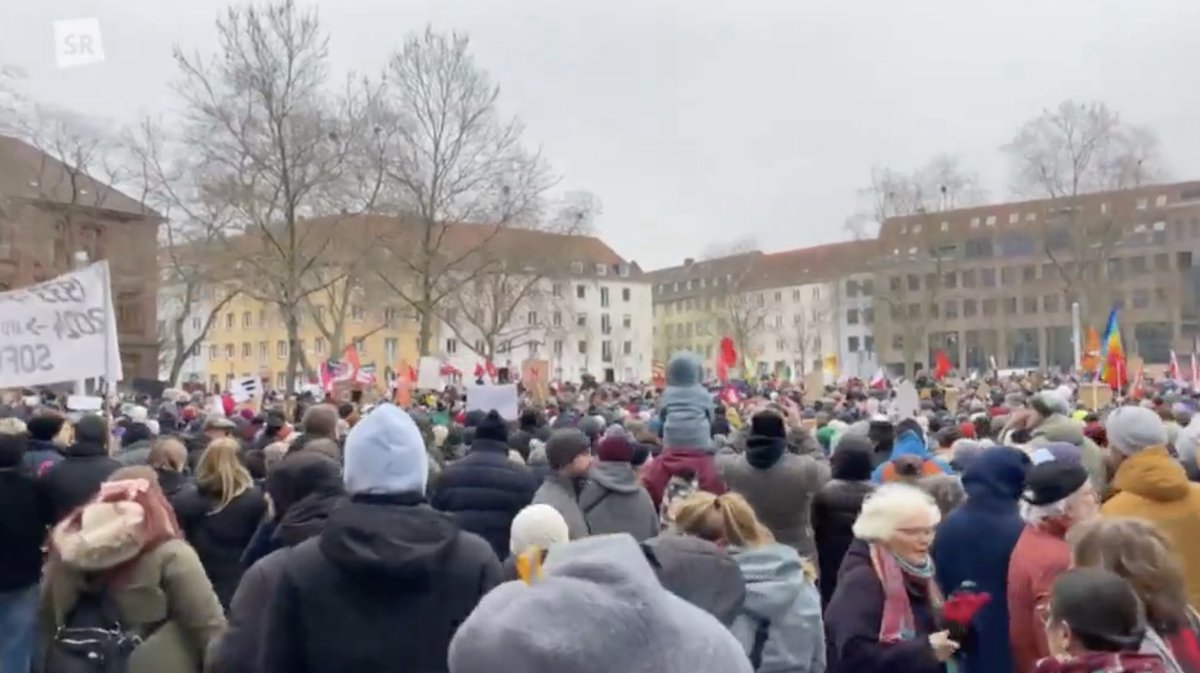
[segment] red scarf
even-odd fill
[[[942,597],[933,577],[921,577],[906,573],[894,556],[877,544],[870,544],[869,551],[872,564],[884,590],[884,603],[879,638],[881,643],[895,643],[910,639],[916,635],[916,626],[908,590],[906,585],[911,582],[923,585],[934,614],[939,610],[942,603]]]
[[[1105,652],[1084,652],[1084,653],[1063,659],[1051,657],[1040,660],[1036,665],[1034,673],[1165,673],[1165,668],[1161,659],[1156,655],[1125,652],[1121,653]]]

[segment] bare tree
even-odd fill
[[[384,257],[379,277],[416,312],[420,322],[419,341],[421,355],[429,354],[441,305],[462,287],[469,286],[492,265],[485,255],[490,243],[505,227],[536,226],[543,195],[553,182],[540,156],[526,151],[521,140],[523,128],[517,119],[504,119],[497,108],[499,89],[472,57],[467,36],[447,35],[428,30],[408,38],[387,64],[385,97],[376,109],[386,149],[381,163],[386,185],[382,206],[404,217],[405,226],[379,240]]]
[[[985,201],[987,194],[977,173],[965,167],[959,158],[946,154],[936,156],[924,165],[910,172],[904,172],[886,167],[872,167],[869,185],[859,190],[861,208],[845,220],[842,227],[856,240],[873,238],[886,218],[939,211],[976,205]]]
[[[513,348],[568,334],[573,316],[571,293],[572,265],[585,257],[586,235],[590,232],[601,207],[598,199],[589,192],[573,192],[565,196],[555,209],[556,214],[536,230],[500,232],[490,240],[488,248],[477,253],[472,280],[447,297],[440,317],[455,336],[485,360],[494,361],[496,355],[511,352]]]
[[[909,247],[899,251],[897,256],[884,260],[877,269],[878,276],[875,285],[877,339],[883,342],[899,335],[905,370],[911,374],[918,362],[924,362],[929,350],[929,338],[938,322],[947,278],[957,273],[963,264],[954,251],[954,242],[941,232],[928,228],[915,233],[910,231]]]
[[[1131,188],[1164,177],[1159,143],[1156,134],[1149,128],[1128,124],[1102,102],[1082,103],[1068,100],[1024,123],[1004,149],[1012,161],[1014,193],[1034,198],[1067,199],[1091,192]],[[1085,323],[1097,325],[1111,305],[1111,284],[1105,281],[1105,266],[1112,250],[1124,233],[1111,212],[1089,213],[1072,203],[1051,204],[1040,221],[1039,243],[1058,276],[1067,302],[1080,301]]]
[[[711,304],[708,309],[716,325],[716,337],[730,337],[742,361],[739,367],[751,356],[756,356],[756,344],[770,331],[765,321],[770,311],[763,293],[758,291],[757,280],[756,254],[759,250],[756,240],[751,237],[743,237],[728,243],[716,243],[707,247],[704,252],[706,259],[702,262],[713,267],[714,273],[710,280],[718,285],[710,294]]]
[[[184,102],[182,145],[199,200],[227,204],[234,216],[219,232],[229,258],[255,281],[244,286],[247,294],[280,310],[288,338],[287,387],[293,389],[298,365],[310,369],[299,343],[299,325],[307,296],[344,279],[344,274],[316,274],[332,257],[347,259],[357,251],[342,246],[354,240],[339,230],[343,220],[370,207],[379,191],[380,129],[374,128],[367,112],[377,91],[369,82],[348,81],[343,91],[334,93],[329,85],[328,40],[314,11],[300,10],[292,0],[285,0],[266,7],[231,7],[216,21],[220,52],[211,58],[174,51],[182,78],[176,87]]]

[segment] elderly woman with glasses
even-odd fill
[[[941,512],[928,493],[906,484],[891,484],[881,487],[866,499],[853,528],[855,536],[841,566],[837,587],[826,612],[827,652],[828,670],[832,673],[942,673],[959,646],[941,626],[942,597],[936,582],[930,550]]]

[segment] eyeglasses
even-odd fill
[[[932,527],[905,527],[896,529],[899,534],[911,537],[933,537],[935,533],[935,529]]]

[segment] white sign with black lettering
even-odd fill
[[[263,388],[261,379],[257,377],[251,376],[234,380],[231,385],[229,392],[234,401],[240,403],[256,398],[261,399],[263,395]]]
[[[103,261],[33,286],[0,293],[0,388],[43,385],[103,377],[112,382],[121,381],[122,375],[115,316],[113,312],[108,262]]]

